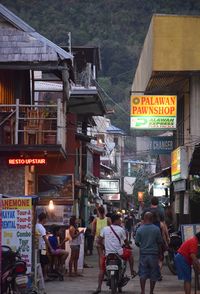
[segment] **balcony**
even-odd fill
[[[0,104],[0,146],[5,145],[27,145],[31,146],[44,145],[61,145],[65,151],[65,116],[62,104],[60,99],[58,99],[56,104],[42,104],[41,101],[31,105],[20,104],[18,98],[15,104]]]

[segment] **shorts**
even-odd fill
[[[140,278],[145,280],[147,279],[151,279],[149,280],[157,282],[160,278],[161,273],[160,275],[159,261],[159,257],[156,255],[140,255],[139,266],[139,273],[138,273]]]
[[[178,279],[186,281],[191,282],[192,270],[190,265],[186,260],[184,256],[178,253],[177,253],[175,257],[175,262],[177,273]]]
[[[80,251],[80,245],[70,245],[71,250],[78,251]]]
[[[129,259],[132,255],[132,250],[127,248],[123,248],[123,254],[124,255],[120,256],[123,260],[128,261]],[[101,260],[101,270],[105,272],[106,270],[106,256],[103,256]]]
[[[56,249],[54,255],[61,255],[59,254],[63,253],[64,250],[62,249]]]
[[[39,257],[42,268],[43,267],[49,263],[49,259],[47,255],[45,255],[41,254],[41,250],[39,250]]]

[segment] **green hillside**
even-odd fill
[[[129,100],[131,85],[145,36],[153,13],[189,14],[200,15],[200,1],[196,0],[96,0],[2,0],[1,3],[11,10],[45,36],[59,45],[66,45],[68,41],[68,32],[72,32],[72,45],[97,45],[101,47],[102,66],[102,70],[100,74],[99,83],[107,94],[106,96],[108,108],[113,108],[117,111],[111,118],[114,124],[123,129],[130,135],[129,124]]]

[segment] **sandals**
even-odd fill
[[[136,277],[137,276],[137,272],[136,271],[133,271],[132,275],[131,273],[131,277],[132,279]]]

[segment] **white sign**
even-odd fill
[[[179,214],[180,212],[180,195],[181,194],[177,193],[175,195],[175,213]]]
[[[20,249],[20,253],[22,260],[26,261],[27,269],[27,273],[31,273],[32,255],[32,199],[28,197],[18,197],[14,198],[3,198],[2,201],[2,245],[10,246],[13,251]]]
[[[115,193],[117,194],[105,194],[103,195],[103,199],[106,201],[120,201],[120,193]]]
[[[99,184],[99,193],[106,194],[120,193],[119,192],[119,180],[114,180],[100,179]]]
[[[189,193],[185,192],[187,193],[184,193],[184,214],[189,214]]]

